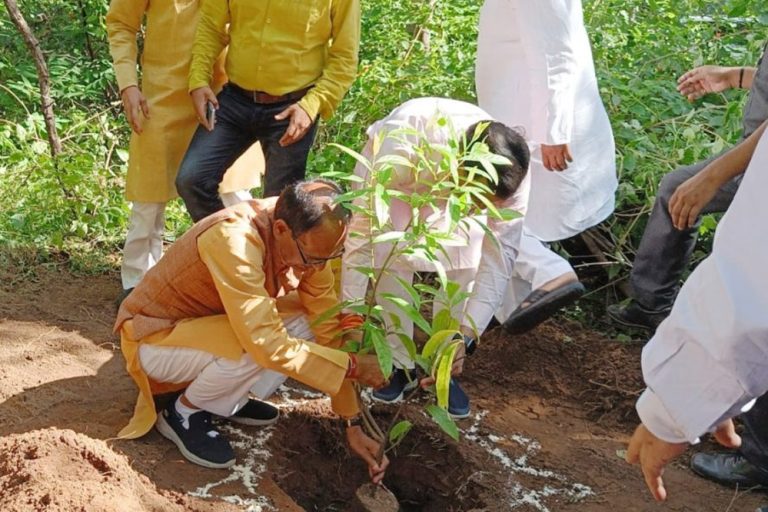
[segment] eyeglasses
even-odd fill
[[[302,260],[303,264],[309,266],[320,266],[324,265],[328,261],[342,257],[345,252],[345,247],[343,246],[338,252],[333,255],[326,257],[322,257],[310,256],[306,255],[299,240],[294,236],[292,237],[295,242]]]

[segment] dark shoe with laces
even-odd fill
[[[454,419],[463,419],[469,417],[470,413],[470,400],[468,396],[460,386],[456,379],[450,379],[448,413]]]
[[[246,404],[233,415],[225,418],[235,423],[251,426],[264,426],[274,424],[279,419],[279,409],[269,403],[254,399],[250,399]]]
[[[669,314],[670,310],[666,310],[659,312],[648,311],[634,301],[630,301],[627,305],[616,304],[612,305],[607,308],[607,314],[615,322],[627,327],[638,328],[654,331]]]
[[[202,410],[189,416],[188,422],[184,422],[182,416],[176,411],[175,401],[171,401],[158,415],[155,427],[161,435],[172,441],[177,446],[184,457],[191,462],[205,467],[219,469],[231,467],[235,462],[235,454],[228,440],[213,427],[211,413]]]
[[[396,403],[403,399],[405,393],[414,389],[418,384],[416,373],[414,370],[409,370],[407,375],[405,369],[395,368],[392,374],[388,385],[372,392],[372,398],[377,401],[388,403]]]
[[[768,471],[751,464],[740,453],[697,453],[691,459],[691,469],[700,476],[726,486],[743,488],[754,487],[768,487]]]

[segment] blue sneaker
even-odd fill
[[[448,414],[454,419],[463,419],[470,416],[470,400],[468,396],[460,386],[456,379],[451,379],[449,389],[449,393]]]
[[[388,385],[376,390],[372,394],[372,398],[377,401],[388,403],[396,403],[403,399],[405,393],[414,389],[418,384],[416,377],[416,372],[413,370],[409,370],[409,376],[404,369],[395,368],[392,374]]]

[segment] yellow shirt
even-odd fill
[[[329,118],[355,79],[357,69],[360,34],[360,0],[202,0],[201,14],[194,41],[189,79],[189,91],[211,84],[213,63],[224,47],[229,44],[225,68],[230,80],[244,89],[261,91],[274,95],[281,95],[315,85],[298,104],[315,120],[318,113],[325,119]]]
[[[315,320],[326,311],[338,304],[334,286],[333,272],[329,264],[319,271],[303,275],[295,291],[274,300],[265,289],[265,276],[261,263],[264,257],[264,244],[257,231],[249,222],[225,221],[216,224],[201,234],[197,241],[199,255],[211,274],[226,314],[183,320],[170,329],[137,340],[133,333],[133,320],[126,321],[121,328],[121,347],[127,363],[127,369],[138,385],[140,392],[133,416],[129,423],[118,435],[123,438],[138,438],[150,430],[157,418],[152,395],[183,388],[185,383],[151,383],[139,364],[138,349],[141,342],[161,346],[181,346],[209,352],[217,356],[237,360],[245,351],[262,367],[277,371],[330,395],[333,409],[339,416],[350,417],[360,412],[352,382],[344,379],[349,359],[348,354],[337,349],[342,343],[338,318],[333,317],[314,325]],[[287,332],[280,317],[305,313],[315,336],[315,342],[293,338]]]

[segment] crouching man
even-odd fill
[[[333,201],[342,191],[332,182],[317,180],[290,184],[279,197],[245,202],[202,219],[180,238],[123,302],[114,329],[120,332],[127,368],[140,390],[133,418],[119,435],[124,438],[138,438],[155,426],[160,433],[177,445],[185,459],[210,468],[226,468],[236,463],[231,443],[212,426],[213,414],[246,425],[265,425],[277,421],[278,409],[251,397],[267,398],[288,376],[330,395],[334,411],[348,420],[346,434],[351,449],[367,462],[374,483],[382,480],[388,461],[376,465],[375,456],[380,446],[351,421],[359,414],[352,381],[377,388],[386,383],[374,355],[356,357],[338,349],[342,342],[338,317],[313,322],[337,303],[333,276],[328,261],[341,256],[348,230],[349,214]],[[160,411],[156,411],[152,395],[184,389],[182,394]]]

